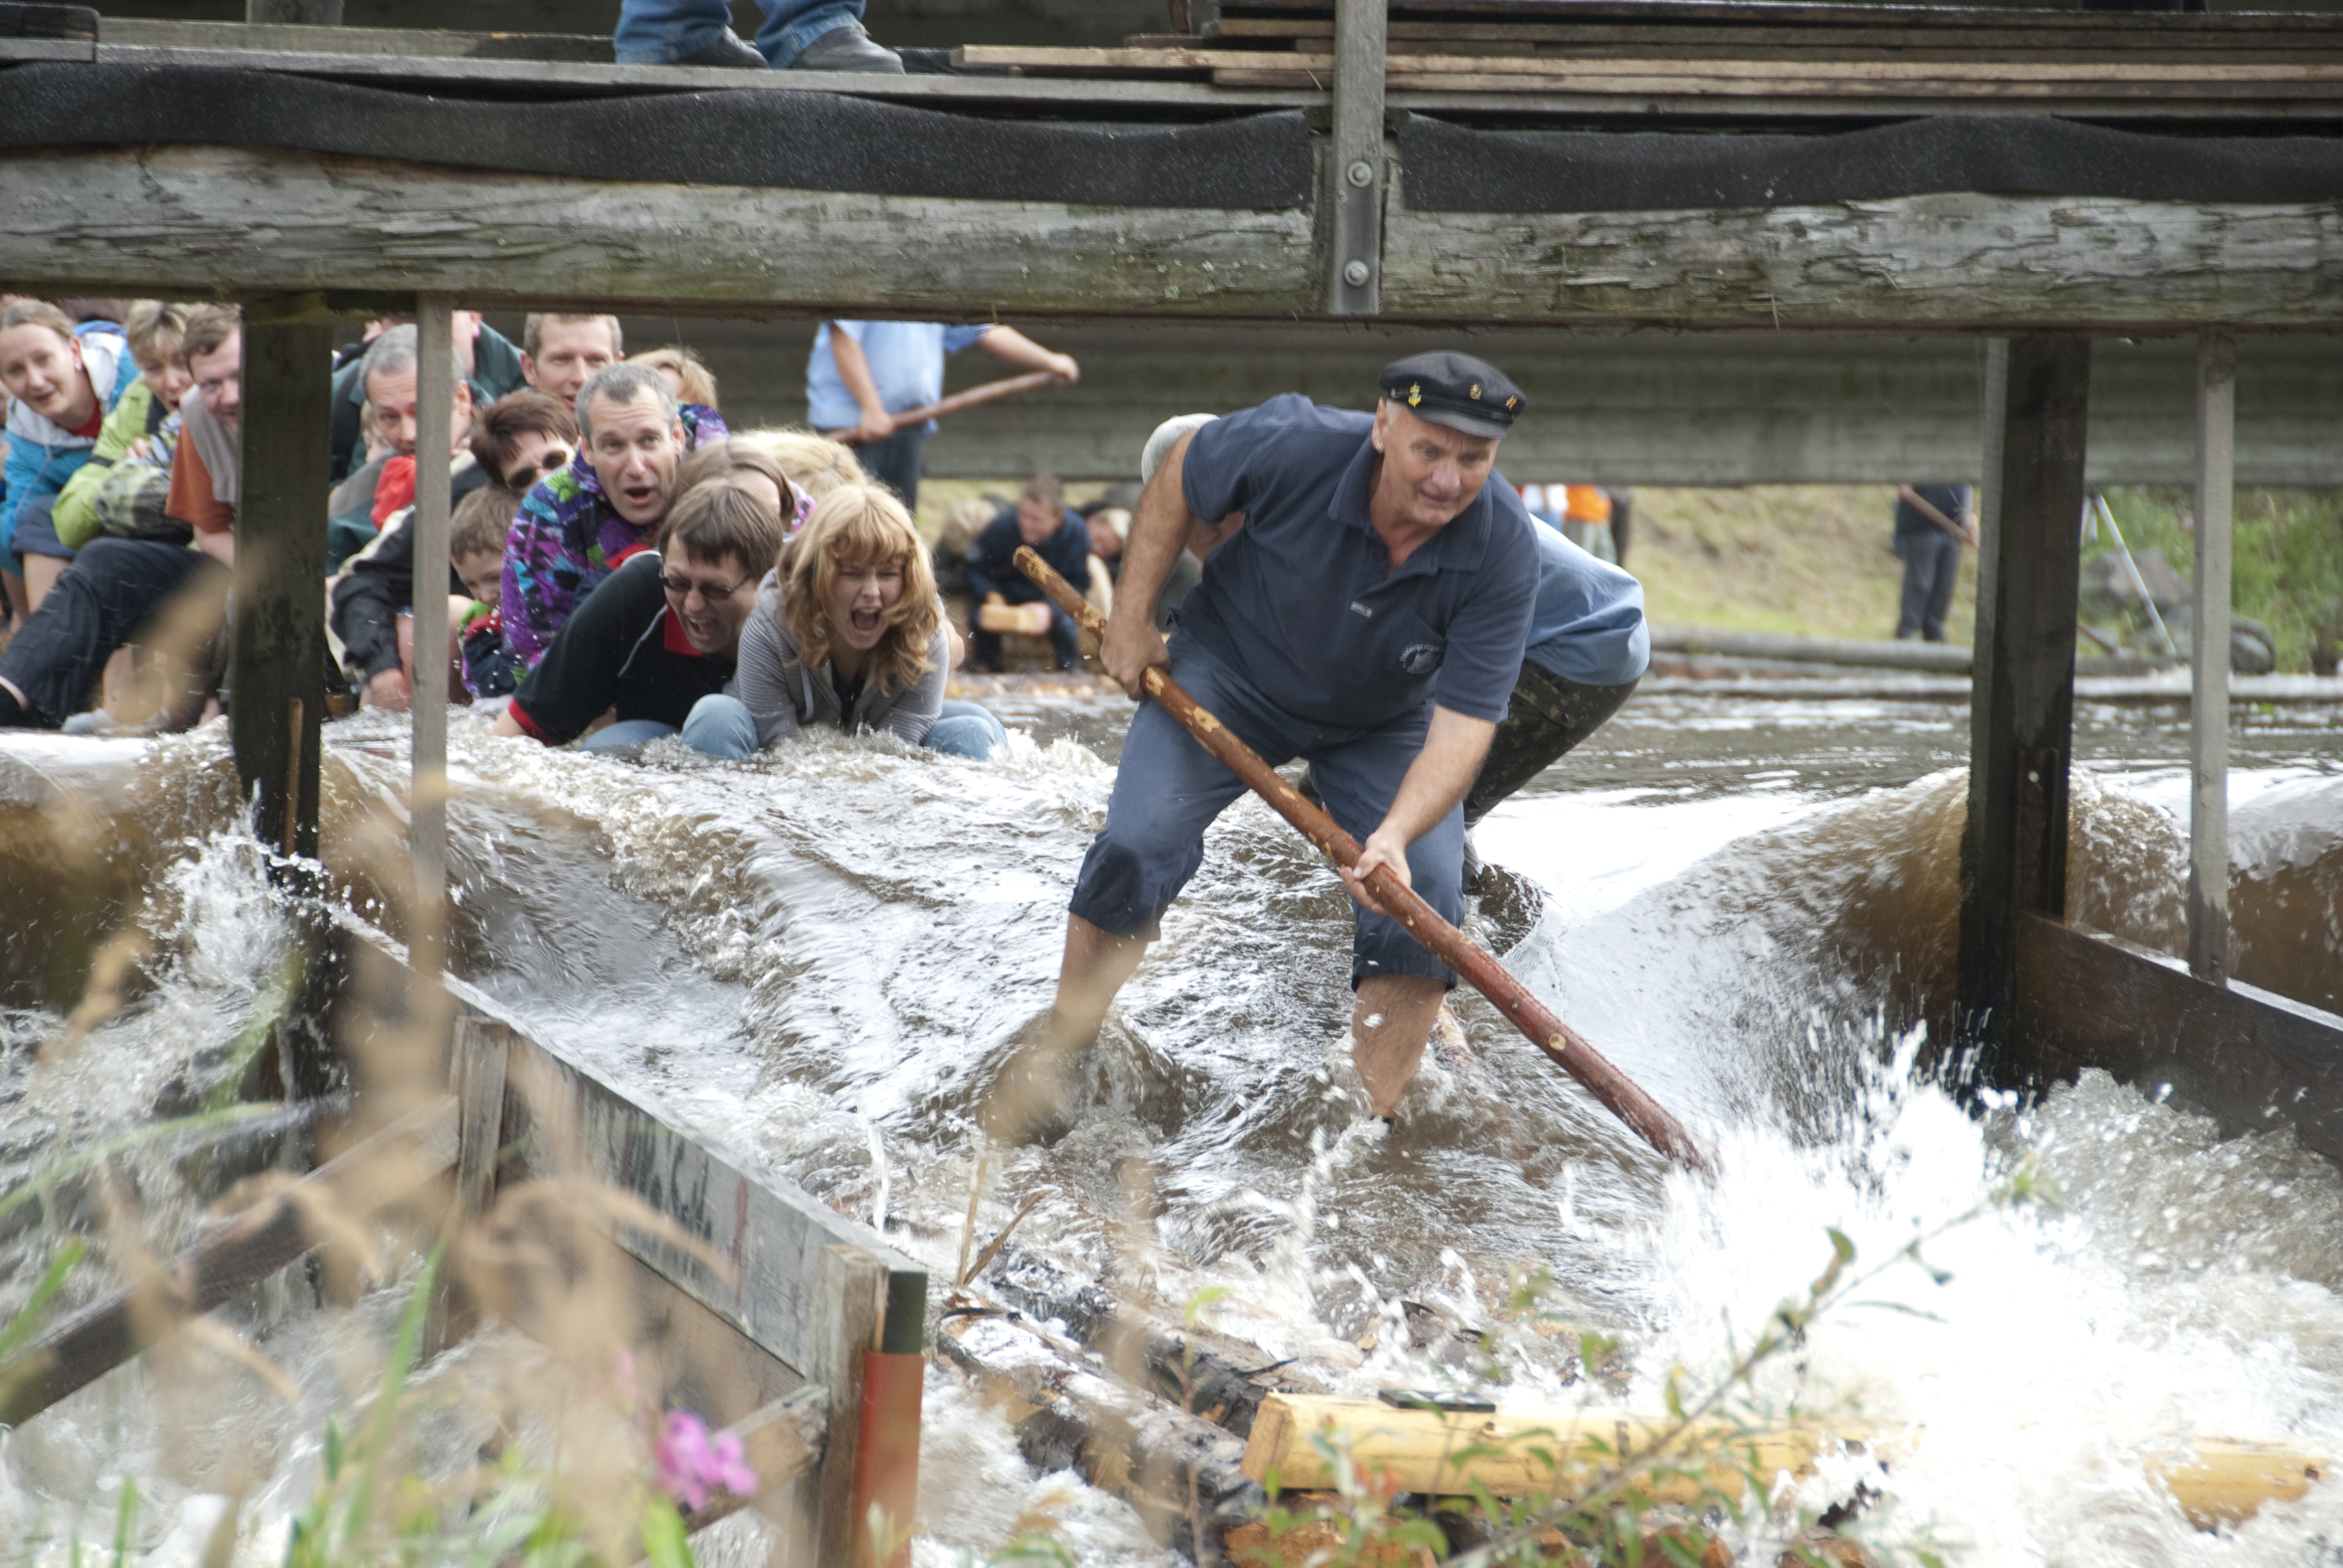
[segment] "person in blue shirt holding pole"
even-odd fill
[[[894,417],[940,400],[945,357],[975,344],[1011,366],[1051,373],[1068,384],[1080,381],[1080,366],[1071,356],[1052,352],[1008,327],[986,324],[955,327],[937,323],[835,321],[824,323],[817,335],[808,365],[809,424],[833,439],[861,443],[857,453],[867,475],[893,490],[915,516],[925,441],[937,427],[932,419],[895,432]]]
[[[1293,394],[1210,423],[1182,437],[1156,471],[1135,514],[1100,661],[1134,698],[1156,664],[1271,765],[1306,758],[1330,814],[1363,844],[1358,867],[1342,874],[1354,902],[1353,1048],[1372,1114],[1389,1119],[1416,1070],[1439,1006],[1457,978],[1367,895],[1362,878],[1384,866],[1453,922],[1462,920],[1463,804],[1516,683],[1538,587],[1537,542],[1519,497],[1494,470],[1495,451],[1525,399],[1496,367],[1463,354],[1437,351],[1385,367],[1374,415],[1321,407]],[[1157,704],[1141,703],[1125,742],[1104,826],[1089,849],[1072,896],[1058,990],[1041,1045],[1018,1074],[1027,1101],[1049,1097],[1066,1058],[1088,1043],[1202,856],[1203,831],[1244,786]],[[1211,554],[1168,644],[1155,628],[1156,598],[1192,531],[1239,512],[1245,521]],[[1033,1114],[1011,1094],[994,1101],[1012,1116]]]

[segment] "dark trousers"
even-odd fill
[[[1052,605],[1049,637],[1057,656],[1057,668],[1061,670],[1073,669],[1080,660],[1079,626],[1065,612]],[[1002,658],[1001,635],[977,628],[970,630],[969,667],[976,671],[1000,671]]]
[[[0,676],[17,688],[35,714],[52,728],[84,709],[114,650],[133,640],[175,599],[194,624],[216,628],[224,618],[231,573],[214,558],[184,546],[106,537],[87,545],[0,656]],[[180,655],[196,663],[202,656],[190,648]]]
[[[862,467],[872,480],[895,491],[908,509],[916,511],[920,482],[923,472],[923,447],[928,435],[922,427],[899,432],[886,440],[860,446],[855,449]]]
[[[1574,681],[1525,659],[1507,709],[1464,803],[1464,821],[1469,827],[1588,737],[1621,707],[1641,678],[1614,686],[1595,687]]]
[[[1962,544],[1943,530],[1932,528],[1925,532],[1900,535],[1896,545],[1905,562],[1899,619],[1895,635],[1899,639],[1910,638],[1916,631],[1928,642],[1945,641],[1944,623],[1957,579]]]

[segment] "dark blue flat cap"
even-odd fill
[[[1421,417],[1474,437],[1502,438],[1527,405],[1518,387],[1494,367],[1473,356],[1443,350],[1412,356],[1384,367],[1378,382],[1382,397],[1404,405]]]

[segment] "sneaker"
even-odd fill
[[[709,44],[699,50],[674,61],[678,65],[754,69],[766,69],[769,64],[759,51],[727,27]]]
[[[824,32],[798,56],[789,68],[797,70],[889,74],[903,74],[905,68],[898,54],[874,43],[860,24],[850,22]]]

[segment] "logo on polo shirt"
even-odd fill
[[[1441,645],[1430,643],[1415,643],[1407,646],[1401,653],[1400,661],[1403,669],[1413,676],[1429,675],[1438,668],[1443,661],[1443,650]]]

